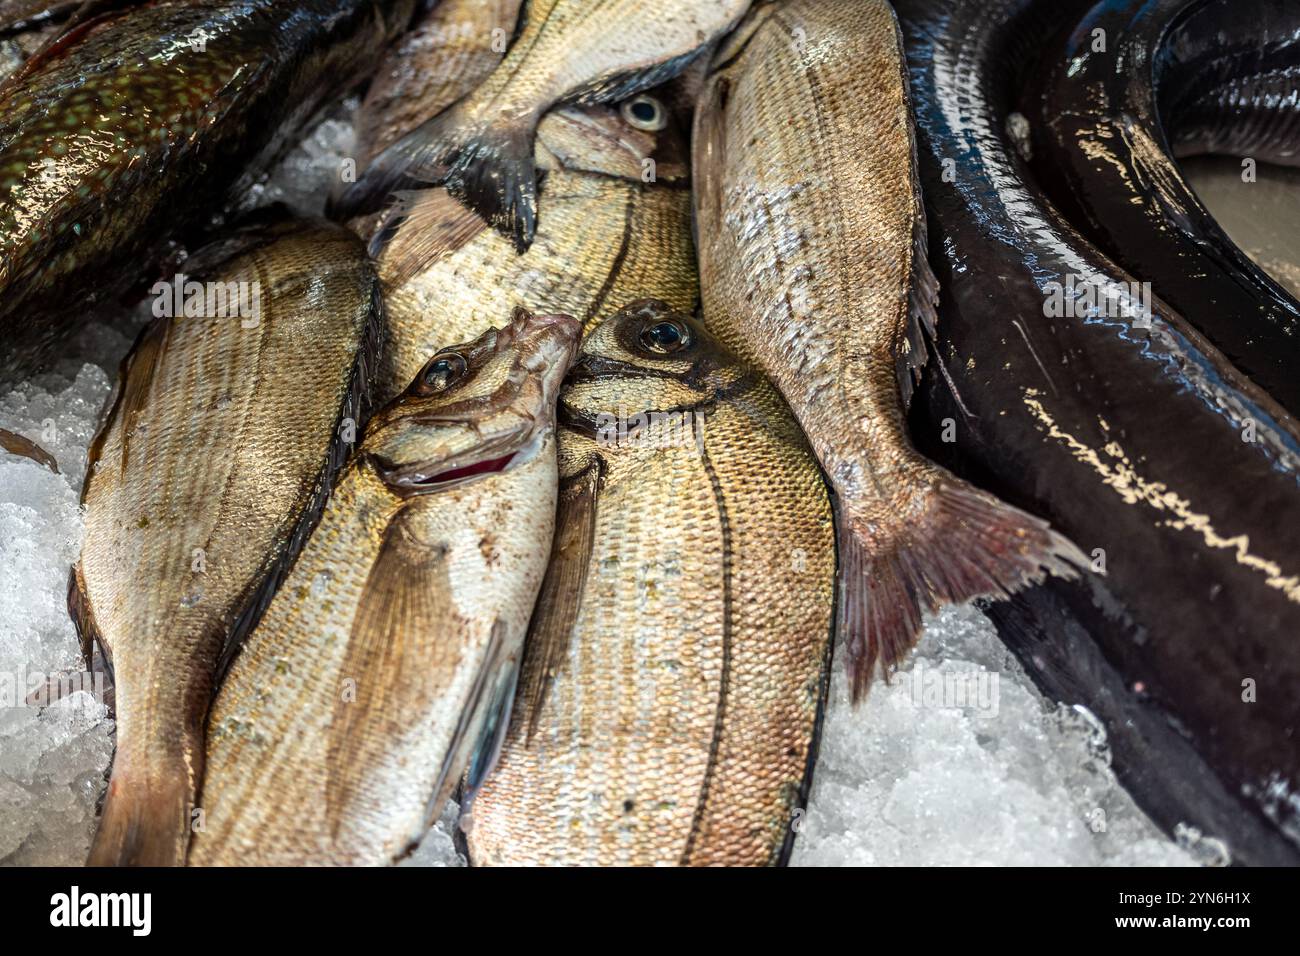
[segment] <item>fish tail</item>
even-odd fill
[[[363,175],[343,192],[331,209],[336,215],[351,216],[379,209],[397,191],[445,184],[446,190],[511,240],[520,254],[530,247],[536,228],[537,171],[534,162],[535,116],[525,115],[482,122],[472,117],[467,108],[453,106],[392,144],[371,162]]]
[[[536,228],[537,173],[534,162],[534,126],[511,122],[490,126],[478,133],[460,148],[457,161],[446,182],[447,191],[476,212],[514,243],[517,253],[525,253],[533,241]]]
[[[836,533],[839,556],[837,626],[846,655],[854,702],[864,699],[878,666],[886,679],[901,664],[920,636],[923,612],[978,598],[1004,599],[1026,586],[1042,582],[1047,574],[1072,579],[1088,561],[1075,545],[1044,522],[944,472],[923,491],[926,500],[921,516],[909,516],[894,534],[865,531],[866,525],[842,510]]]
[[[184,866],[190,830],[193,798],[183,767],[172,774],[139,778],[115,762],[98,827],[87,861],[87,866]]]

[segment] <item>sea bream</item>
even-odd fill
[[[491,326],[500,301],[575,315],[590,329],[611,302],[656,296],[683,310],[693,310],[699,298],[683,131],[661,98],[644,93],[631,102],[646,112],[645,121],[629,114],[631,110],[601,106],[560,110],[545,117],[540,129],[537,159],[546,172],[539,199],[546,216],[529,251],[520,256],[506,239],[438,187],[404,195],[374,242],[386,299],[390,336],[379,377],[378,392],[386,398],[398,394],[440,342],[469,340]],[[645,182],[645,169],[653,168],[653,181]]]
[[[831,507],[823,477],[787,406],[766,378],[718,346],[694,320],[658,301],[631,303],[590,330],[561,397],[559,451],[561,483],[555,547],[533,619],[515,714],[498,763],[462,821],[474,865],[762,865],[782,863],[790,848],[811,774],[829,659],[835,571]]]
[[[212,712],[202,800],[206,826],[194,836],[189,862],[196,865],[388,864],[408,851],[430,826],[463,776],[470,795],[490,770],[510,715],[525,634],[550,553],[556,504],[555,401],[577,347],[580,325],[567,315],[531,315],[521,309],[503,330],[489,330],[473,342],[436,351],[403,394],[375,415],[302,556],[228,673]]]
[[[918,637],[923,612],[976,597],[1002,597],[1049,574],[1069,575],[1085,563],[1080,551],[1038,519],[959,479],[913,450],[904,418],[915,380],[927,358],[927,339],[934,335],[936,284],[927,261],[926,226],[917,179],[905,67],[897,24],[885,0],[795,0],[757,8],[720,50],[698,104],[693,141],[693,171],[704,323],[723,343],[767,373],[791,405],[836,493],[840,576],[838,617],[855,697],[862,697],[880,661],[887,671],[898,665]]]
[[[128,357],[112,411],[92,446],[84,491],[85,537],[68,600],[85,642],[97,641],[111,665],[116,697],[116,750],[104,808],[90,856],[91,864],[173,865],[182,863],[204,764],[204,729],[222,658],[252,626],[317,516],[363,416],[369,370],[374,368],[381,326],[379,283],[362,243],[344,227],[322,222],[281,221],[247,228],[190,258],[187,275],[156,287],[157,318]]]
[[[273,159],[317,108],[373,68],[387,42],[408,25],[416,0],[308,0],[291,4],[270,0],[96,0],[81,7],[56,41],[46,46],[0,86],[0,368],[0,381],[38,368],[59,338],[76,330],[91,305],[148,279],[168,239],[208,220],[237,185]]]
[[[589,105],[620,102],[674,77],[733,26],[749,7],[750,0],[661,0],[653,5],[637,0],[530,0],[523,9],[519,32],[501,64],[472,93],[386,149],[341,196],[340,209],[351,213],[380,207],[394,190],[415,185],[445,185],[449,193],[475,210],[511,240],[520,253],[531,245],[537,226],[537,169],[534,163],[534,140],[539,119],[555,105]]]

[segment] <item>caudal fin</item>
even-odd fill
[[[345,189],[331,208],[335,214],[349,216],[379,210],[394,192],[443,184],[446,190],[511,240],[521,254],[532,244],[536,226],[537,171],[534,162],[535,118],[526,116],[486,123],[473,120],[464,109],[453,107],[399,139],[375,158],[357,182]]]
[[[182,866],[185,862],[191,824],[192,796],[182,774],[177,780],[150,784],[132,779],[114,767],[99,824],[87,861],[87,866]]]
[[[839,555],[838,624],[855,702],[864,697],[879,665],[886,678],[905,658],[918,640],[924,612],[978,598],[1004,599],[1027,585],[1041,583],[1047,574],[1073,578],[1088,562],[1079,549],[1044,522],[952,476],[945,476],[927,492],[925,509],[890,537],[864,532],[849,513],[841,512],[837,532]]]

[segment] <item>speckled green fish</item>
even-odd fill
[[[148,277],[150,259],[166,239],[209,214],[242,175],[267,163],[322,103],[374,67],[385,45],[409,24],[417,0],[301,0],[292,4],[267,0],[120,0],[87,4],[76,13],[61,35],[28,60],[0,89],[0,381],[34,370],[49,347],[85,315],[87,303]]]

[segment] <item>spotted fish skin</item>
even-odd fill
[[[244,172],[268,161],[320,104],[374,64],[387,41],[409,22],[415,0],[312,0],[291,4],[262,0],[161,0],[123,5],[74,21],[56,44],[30,60],[0,88],[0,337],[7,345],[0,362],[0,379],[36,368],[43,354],[82,314],[101,288],[145,278],[149,256],[167,237],[207,215]]]

